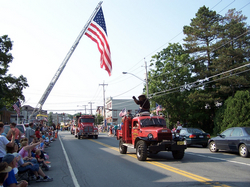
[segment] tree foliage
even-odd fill
[[[249,84],[250,80],[249,65],[250,49],[250,40],[249,27],[246,23],[246,17],[234,9],[229,10],[225,16],[222,16],[204,6],[198,10],[195,18],[191,19],[190,25],[182,27],[185,35],[183,47],[179,44],[171,44],[166,48],[152,57],[152,68],[149,72],[149,93],[151,93],[151,104],[154,106],[156,102],[162,105],[165,110],[165,115],[168,114],[172,124],[179,120],[189,126],[199,127],[211,133],[213,129],[216,131],[222,130],[217,125],[214,129],[214,123],[229,126],[234,123],[225,122],[224,117],[225,108],[225,102],[229,97],[233,97],[237,91],[241,91],[250,90]]]
[[[1,37],[0,38],[0,109],[4,106],[11,107],[18,99],[23,101],[26,99],[25,98],[23,94],[23,89],[24,89],[29,86],[28,85],[27,80],[22,74],[18,77],[16,77],[11,74],[7,74],[10,62],[11,63],[13,59],[12,53],[11,55],[10,51],[12,50],[12,41],[7,37],[9,36],[5,35]]]
[[[214,130],[214,133],[219,133],[230,127],[236,127],[249,126],[250,122],[250,112],[249,114],[250,108],[250,95],[249,91],[245,90],[247,91],[237,91],[233,98],[231,95],[225,102],[224,106],[216,118],[216,126]]]

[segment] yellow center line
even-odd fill
[[[230,186],[223,184],[218,183],[220,182],[215,182],[212,180],[198,175],[179,169],[165,164],[159,163],[161,162],[151,161],[144,161],[146,162],[153,165],[161,168],[172,172],[186,177],[194,180],[197,181],[204,183],[208,185],[210,185],[214,187],[230,187]],[[104,146],[114,150],[117,151],[119,151],[119,149],[115,147],[113,147],[95,140],[90,140],[96,143]],[[137,159],[137,156],[134,154],[128,154],[130,153],[126,154],[129,156]]]

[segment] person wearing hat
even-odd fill
[[[15,131],[11,131],[12,135],[12,138],[10,142],[4,135],[1,135],[0,136],[0,161],[1,163],[2,159],[6,153],[6,146],[14,146],[15,140]],[[4,125],[1,121],[0,123],[0,134],[2,134],[4,131]]]
[[[13,168],[15,168],[17,163],[17,161],[14,155],[9,153],[7,154],[3,157],[2,162],[6,162],[12,169],[8,174],[8,176],[4,182],[3,185],[5,187],[9,186],[10,187],[24,187],[28,186],[28,182],[24,180],[20,181],[20,183],[17,183],[17,180],[16,180]]]
[[[8,165],[6,162],[1,162],[0,165],[0,187],[2,187],[4,182],[7,178],[8,177],[8,173],[13,169],[9,166]]]
[[[140,108],[138,112],[140,113],[141,112],[146,112],[144,111],[150,112],[150,105],[149,101],[145,95],[142,95],[138,96],[138,98],[140,100],[137,100],[135,96],[131,97],[133,98],[135,103],[138,105],[140,105]]]

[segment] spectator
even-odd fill
[[[176,129],[181,130],[182,126],[179,121],[177,121],[176,128]]]
[[[17,153],[18,148],[17,143],[14,147],[10,148],[8,148],[8,152],[12,153],[16,158],[20,158],[19,159],[17,163],[18,163],[18,170],[22,172],[23,171],[29,170],[33,172],[36,177],[36,181],[39,182],[48,182],[53,181],[53,178],[51,178],[45,175],[41,168],[40,168],[38,163],[36,163],[29,161],[24,161],[20,153]],[[44,178],[42,178],[38,175],[40,175]]]
[[[57,134],[60,129],[60,123],[58,123],[56,127],[57,130]]]
[[[2,161],[7,163],[12,169],[8,174],[8,176],[4,182],[3,185],[5,187],[5,186],[8,187],[6,186],[15,187],[24,187],[28,186],[28,182],[23,180],[18,184],[17,185],[17,180],[16,180],[13,168],[15,168],[17,163],[17,161],[14,155],[9,153],[7,154],[3,157]]]
[[[48,171],[50,167],[51,166],[48,166],[45,162],[44,156],[42,156],[42,154],[41,150],[37,149],[35,152],[35,156],[39,164],[42,164],[42,167],[45,168],[45,171]]]
[[[14,131],[15,131],[15,142],[18,143],[19,146],[21,135],[21,133],[19,129],[17,128],[16,127],[16,123],[11,123],[10,126],[10,130],[8,132],[6,138],[7,136],[7,139],[11,140],[12,137],[11,130]]]
[[[0,135],[0,162],[1,162],[3,157],[5,156],[6,152],[6,146],[13,146],[15,141],[15,131],[12,131],[11,129],[12,138],[10,142],[6,137],[2,135]],[[1,134],[4,132],[4,125],[1,121],[0,123],[0,134]]]
[[[38,139],[39,139],[43,136],[42,135],[40,131],[40,127],[37,127],[35,131],[35,134]]]
[[[25,135],[28,139],[29,144],[34,140],[32,139],[36,137],[35,132],[34,128],[33,130],[34,124],[33,123],[29,123],[29,125],[26,129]]]
[[[35,164],[36,163],[36,159],[32,157],[31,151],[38,145],[40,144],[40,142],[30,145],[28,144],[28,140],[29,139],[25,138],[21,140],[21,150],[19,152],[23,159],[26,160],[35,160]]]
[[[9,166],[8,165],[6,162],[1,162],[0,165],[0,187],[2,187],[4,182],[8,177],[8,173],[13,169]]]

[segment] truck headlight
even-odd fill
[[[153,135],[151,133],[149,134],[148,135],[148,139],[153,139]]]

